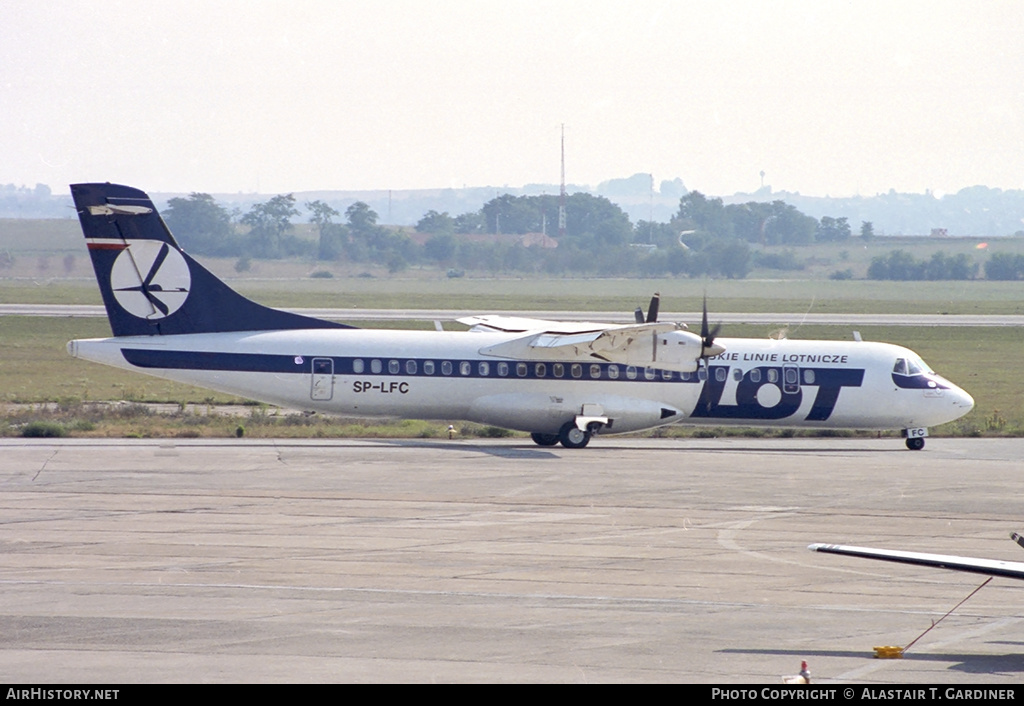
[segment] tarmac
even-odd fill
[[[1020,505],[1024,439],[930,439],[924,452],[908,452],[898,438],[654,440],[598,436],[584,451],[537,447],[525,440],[0,440],[0,680],[8,683],[395,682],[666,682],[779,684],[807,659],[815,683],[897,684],[1020,683],[1024,675],[1024,583],[997,578],[919,639],[901,660],[872,659],[873,646],[910,644],[985,580],[976,575],[812,553],[807,544],[829,542],[1024,561],[1008,533],[1024,529]]]

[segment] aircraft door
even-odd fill
[[[311,399],[317,401],[327,401],[331,400],[333,396],[334,380],[334,364],[332,358],[312,358],[312,364],[311,387]]]
[[[797,365],[788,364],[783,366],[783,392],[786,394],[796,394],[799,390],[799,369]]]

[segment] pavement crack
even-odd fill
[[[48,463],[57,455],[58,451],[54,450],[51,454],[42,464],[38,470],[32,478],[32,482],[35,482],[39,476],[45,469]]]

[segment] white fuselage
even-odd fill
[[[936,375],[895,376],[894,366],[899,359],[917,356],[903,347],[874,342],[717,339],[727,351],[693,373],[656,370],[603,362],[523,361],[484,355],[480,351],[523,336],[519,333],[410,331],[355,329],[305,329],[301,330],[125,337],[71,341],[68,351],[81,358],[283,406],[337,415],[466,420],[532,432],[555,433],[569,420],[589,411],[609,418],[603,433],[627,432],[677,422],[723,425],[872,429],[901,429],[933,426],[956,419],[972,409],[973,401],[966,392]]]

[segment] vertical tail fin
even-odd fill
[[[181,249],[145,192],[126,186],[105,183],[71,185],[71,190],[114,336],[145,335],[164,335],[237,331],[324,328],[349,328],[344,325],[272,309],[253,302],[230,288]]]

